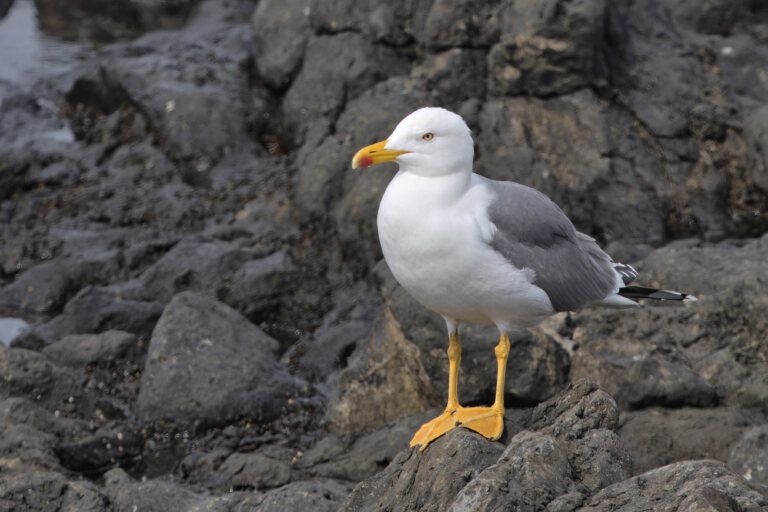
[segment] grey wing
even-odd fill
[[[512,182],[487,181],[496,197],[489,206],[488,216],[497,229],[490,244],[517,268],[529,268],[535,272],[534,283],[547,293],[555,311],[574,311],[594,301],[600,301],[616,291],[617,277],[613,261],[597,244],[594,239],[577,231],[562,210],[545,195],[529,187]]]

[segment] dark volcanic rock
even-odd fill
[[[72,334],[82,334],[97,333],[113,329],[129,332],[147,340],[163,308],[159,303],[124,299],[118,291],[103,287],[87,287],[74,296],[67,304],[61,314],[46,323],[32,329],[15,340],[13,345],[39,347],[52,343]]]
[[[685,408],[675,409],[650,408],[640,411],[622,413],[620,433],[626,448],[632,455],[633,474],[641,473],[666,464],[691,459],[714,459],[727,462],[731,448],[740,438],[751,422],[738,410],[721,408],[711,409]]]
[[[666,466],[648,472],[628,480],[607,487],[590,499],[580,510],[591,512],[596,511],[640,511],[658,507],[660,503],[667,510],[732,510],[757,511],[768,504],[768,497],[755,490],[741,478],[734,474],[722,463],[714,461],[687,461]]]
[[[347,512],[354,512],[396,507],[401,510],[439,511],[448,509],[457,493],[484,469],[496,461],[503,452],[503,445],[489,442],[477,434],[463,429],[457,429],[450,432],[426,451],[420,454],[417,450],[402,451],[384,471],[357,486],[341,510]]]
[[[728,460],[728,465],[750,483],[762,485],[768,493],[768,446],[768,425],[764,425],[747,429],[741,438],[732,447]]]
[[[341,482],[323,479],[311,481],[295,482],[266,493],[255,512],[301,512],[305,511],[326,512],[335,512],[350,490],[349,485]]]
[[[43,349],[43,353],[59,364],[76,367],[83,367],[89,364],[114,362],[123,359],[132,359],[138,349],[136,336],[130,333],[115,330],[111,330],[100,334],[86,335],[70,335],[57,342],[47,346]]]
[[[110,500],[104,493],[91,482],[79,480],[69,480],[60,474],[51,472],[38,472],[34,473],[23,473],[0,476],[0,505],[10,510],[76,510],[84,512],[107,512],[111,510]]]
[[[423,452],[413,449],[401,452],[384,471],[358,485],[345,503],[343,510],[348,512],[386,509],[409,510],[507,510],[529,507],[533,510],[544,509],[551,503],[580,502],[583,497],[626,478],[628,459],[612,429],[616,427],[618,411],[613,398],[586,381],[580,381],[568,390],[534,409],[522,423],[525,430],[509,435],[506,450],[499,442],[490,442],[474,433],[461,428],[453,430],[433,443]]]
[[[309,34],[309,15],[312,2],[308,0],[292,0],[288,2],[279,0],[266,0],[258,3],[252,18],[252,25],[256,49],[256,64],[260,77],[273,88],[286,88],[299,69]]]
[[[191,426],[205,426],[218,425],[239,417],[245,416],[263,421],[271,419],[280,413],[290,393],[296,390],[296,383],[277,362],[275,356],[277,343],[229,307],[204,296],[190,292],[184,292],[175,296],[163,313],[153,333],[137,403],[139,412],[146,420],[161,420]]]

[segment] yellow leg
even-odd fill
[[[498,344],[495,348],[497,363],[497,380],[495,401],[491,407],[475,407],[465,408],[460,406],[458,402],[458,370],[460,361],[461,347],[457,335],[454,333],[449,336],[449,347],[448,351],[449,365],[449,381],[448,400],[445,411],[439,416],[421,426],[410,442],[410,446],[421,446],[422,451],[433,441],[454,428],[461,426],[475,431],[492,440],[500,439],[503,431],[505,373],[510,344],[507,334],[502,334]]]
[[[461,357],[461,347],[457,332],[451,332],[449,335],[449,346],[448,350],[449,368],[448,398],[445,410],[442,414],[421,426],[410,441],[410,446],[412,447],[420,445],[422,451],[433,441],[459,425],[453,416],[460,407],[458,400],[458,375]]]

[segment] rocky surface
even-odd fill
[[[0,1],[0,24],[35,8],[42,38],[31,42],[41,65],[27,82],[0,76],[0,314],[32,325],[0,351],[0,510],[160,511],[575,510],[760,510],[768,507],[768,309],[765,292],[768,269],[768,9],[753,1],[454,0],[376,1],[168,0],[75,1]],[[477,171],[535,186],[555,199],[581,229],[640,270],[643,284],[690,291],[700,300],[687,307],[648,307],[631,311],[587,310],[550,319],[541,328],[512,336],[506,393],[506,435],[491,443],[464,429],[452,431],[421,454],[406,448],[413,431],[442,408],[447,380],[446,338],[441,318],[423,309],[397,284],[382,261],[374,227],[377,203],[392,174],[392,167],[361,173],[348,169],[355,149],[386,136],[400,117],[426,104],[449,107],[466,117],[476,139]],[[461,398],[466,405],[492,401],[494,328],[463,326]]]

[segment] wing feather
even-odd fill
[[[547,293],[556,311],[574,311],[592,302],[599,301],[617,290],[617,273],[613,268],[615,263],[598,245],[594,239],[578,231],[560,208],[545,195],[531,188],[517,183],[487,180],[495,196],[489,207],[488,216],[496,229],[490,244],[517,268],[529,268],[535,272],[534,283]]]

